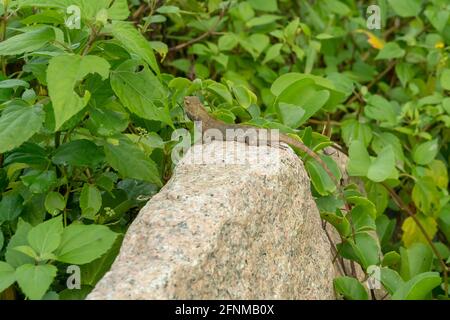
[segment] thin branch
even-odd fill
[[[395,61],[391,61],[385,70],[384,70],[376,76],[376,78],[371,81],[367,86],[368,91],[369,90],[380,80],[388,73],[394,68],[397,63],[397,61],[393,60]],[[348,105],[354,102],[358,99],[359,99],[359,95],[358,94],[354,94],[346,103],[346,105]]]
[[[432,241],[432,240],[426,231],[422,224],[418,219],[414,213],[403,201],[396,193],[394,190],[384,183],[381,184],[387,189],[392,198],[399,208],[404,211],[407,215],[411,217],[416,224],[430,246],[432,250],[438,259],[442,269],[443,269],[445,297],[448,297],[448,268],[443,258]]]
[[[91,27],[91,32],[87,43],[83,51],[82,56],[84,56],[88,54],[92,47],[96,39],[98,34],[97,33],[97,29],[96,31],[95,27]]]
[[[216,34],[216,29],[224,17],[225,14],[229,7],[229,3],[225,8],[223,8],[220,14],[218,19],[210,29],[204,33],[199,36],[188,41],[184,43],[179,44],[173,47],[169,48],[169,52],[173,52],[181,50],[185,48],[210,36],[214,34]]]

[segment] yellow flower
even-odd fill
[[[374,48],[379,49],[383,49],[385,45],[385,42],[374,34],[373,33],[366,30],[360,29],[359,29],[355,31],[357,32],[366,34],[368,38],[368,43]]]
[[[436,49],[440,49],[444,48],[444,43],[441,41],[440,41],[436,43],[435,46]]]

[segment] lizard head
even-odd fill
[[[186,96],[184,99],[184,108],[187,115],[192,121],[205,121],[209,117],[208,113],[201,102],[199,98],[195,96]]]

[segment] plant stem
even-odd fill
[[[82,56],[84,56],[88,54],[92,47],[97,37],[97,31],[93,25],[91,28],[91,32],[87,43],[83,51]]]
[[[416,216],[412,211],[403,201],[396,193],[394,190],[384,183],[382,184],[387,190],[398,207],[402,210],[409,216],[411,217],[416,224],[430,246],[432,250],[438,259],[440,264],[443,271],[444,281],[444,285],[445,297],[448,298],[448,268],[443,258],[432,241],[432,240],[421,223]]]
[[[4,8],[4,13],[0,21],[0,42],[2,42],[5,40],[6,34],[7,25],[8,15],[8,9],[6,5]],[[6,57],[2,56],[1,58],[0,56],[1,64],[1,68],[4,75],[5,77],[6,75],[6,61],[7,63]]]
[[[216,32],[216,29],[219,24],[222,20],[225,14],[229,7],[229,5],[223,9],[222,10],[217,21],[216,22],[209,30],[199,36],[184,43],[182,43],[174,47],[169,48],[169,52],[178,51],[193,44],[202,40],[208,37]]]

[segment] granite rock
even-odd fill
[[[206,145],[194,145],[177,166],[171,179],[145,206],[131,225],[126,235],[119,254],[111,268],[86,299],[334,299],[333,278],[335,274],[329,242],[323,230],[318,210],[311,195],[309,179],[301,161],[290,148],[248,146],[242,143],[214,141]]]

